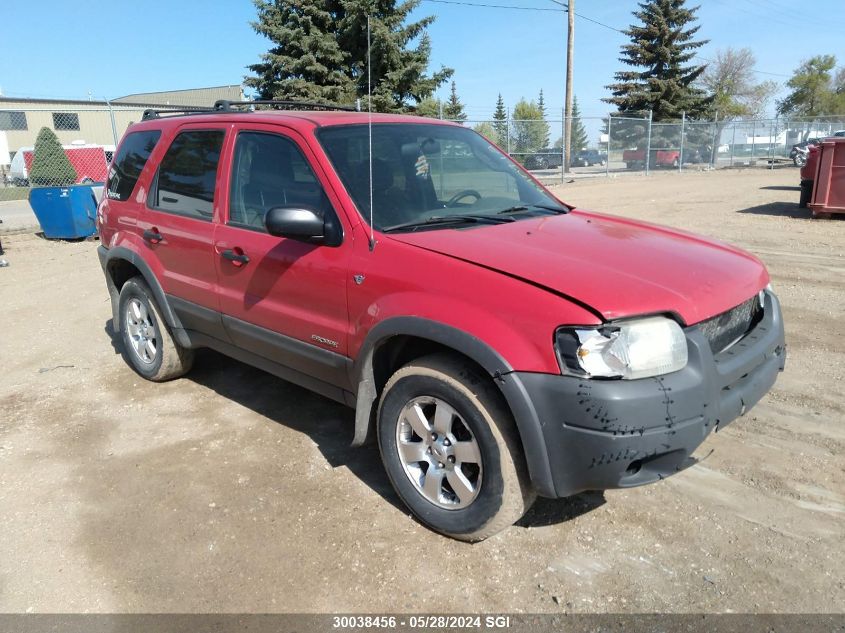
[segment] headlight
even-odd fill
[[[562,371],[588,377],[610,377],[628,379],[644,378],[674,372],[686,366],[688,358],[686,338],[682,329],[675,321],[664,317],[649,317],[596,328],[560,328],[556,333],[556,346]]]

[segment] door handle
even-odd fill
[[[143,239],[153,244],[157,244],[161,242],[164,238],[162,234],[158,231],[157,227],[153,227],[150,229],[144,230],[143,235]]]
[[[236,247],[235,249],[228,249],[221,252],[221,256],[225,259],[230,261],[235,266],[239,267],[248,263],[250,259],[240,248]]]

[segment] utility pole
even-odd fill
[[[568,20],[567,39],[565,102],[565,149],[564,164],[563,168],[565,172],[569,172],[571,161],[572,114],[573,101],[572,84],[574,45],[575,15],[575,0],[569,0],[566,7]]]

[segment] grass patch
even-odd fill
[[[22,200],[27,200],[30,191],[30,187],[2,187],[0,190],[0,202]]]

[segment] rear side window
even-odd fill
[[[159,130],[146,131],[130,133],[124,140],[109,169],[106,188],[108,198],[120,201],[125,201],[130,197],[140,175],[161,135]]]
[[[223,130],[183,131],[173,141],[161,162],[152,202],[153,207],[162,211],[208,220],[212,219],[217,168],[225,133]]]

